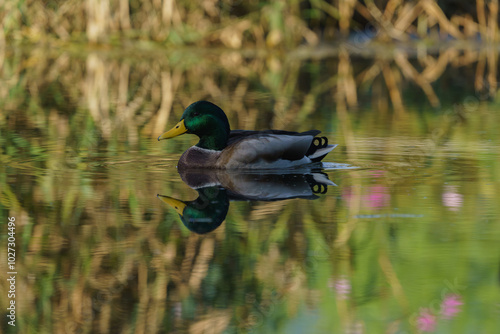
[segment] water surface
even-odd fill
[[[454,62],[436,62],[444,52],[426,56],[427,61],[401,53],[361,60],[347,53],[319,60],[289,58],[280,55],[252,56],[230,51],[172,53],[136,56],[101,52],[76,53],[36,50],[7,51],[1,69],[0,158],[2,241],[7,242],[7,217],[16,217],[17,327],[18,332],[59,333],[137,332],[208,333],[254,332],[259,333],[495,333],[500,326],[500,143],[496,63],[498,53],[459,50]],[[317,129],[339,146],[324,159],[323,170],[283,173],[281,184],[274,176],[237,175],[247,191],[264,189],[278,197],[256,200],[219,186],[199,191],[184,183],[176,168],[177,159],[197,138],[187,135],[159,143],[155,138],[178,121],[185,105],[200,99],[212,100],[227,112],[232,128],[253,129],[280,128],[295,131]],[[158,198],[158,194],[184,201],[196,200],[201,195],[212,200],[224,220],[207,234],[197,234],[186,228],[177,212]],[[318,173],[336,184],[307,189],[312,173]],[[300,197],[283,191],[287,187],[304,191]],[[3,246],[0,262],[6,264],[7,254]],[[6,310],[8,300],[2,296],[0,305]],[[3,320],[3,331],[14,332]],[[2,295],[7,296],[7,286],[2,284]],[[419,75],[408,71],[409,63]]]

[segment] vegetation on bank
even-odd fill
[[[395,0],[344,0],[274,1],[208,0],[198,1],[150,0],[142,1],[111,0],[63,1],[19,0],[2,2],[0,13],[0,40],[11,42],[24,42],[37,43],[61,41],[66,42],[85,42],[109,44],[124,44],[134,41],[151,41],[167,45],[223,46],[230,48],[255,47],[283,47],[292,48],[304,43],[314,45],[320,42],[349,38],[404,42],[414,39],[434,40],[467,39],[495,42],[499,41],[498,16],[498,0],[484,1],[415,0],[410,2]]]

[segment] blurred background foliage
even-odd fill
[[[277,1],[268,3],[255,1],[141,1],[7,1],[0,4],[0,225],[13,215],[17,221],[18,333],[188,332],[193,333],[251,332],[288,332],[411,333],[426,331],[457,333],[468,327],[494,334],[499,327],[500,187],[498,64],[498,1],[418,1]],[[358,170],[328,171],[328,176],[338,185],[315,201],[245,202],[232,203],[226,221],[210,235],[190,234],[174,211],[155,198],[158,193],[187,200],[194,199],[197,193],[182,183],[175,169],[176,160],[195,139],[185,136],[161,146],[154,138],[178,120],[184,107],[199,99],[212,100],[227,112],[232,127],[246,129],[284,128],[298,131],[317,128],[340,146],[325,160],[355,164]],[[0,250],[2,269],[8,255],[4,246]],[[6,297],[7,283],[0,281],[0,294]],[[2,321],[1,332],[14,332]],[[6,309],[8,298],[0,298],[0,307]]]
[[[271,1],[211,0],[195,1],[153,0],[149,1],[105,0],[67,1],[52,1],[27,0],[23,1],[3,1],[1,7],[1,40],[34,43],[84,41],[107,44],[124,45],[132,41],[170,45],[223,46],[236,49],[251,47],[281,47],[292,48],[304,43],[315,45],[322,41],[334,41],[347,38],[354,32],[362,32],[363,36],[357,37],[387,41],[405,42],[417,38],[433,41],[452,39],[465,39],[498,41],[498,0],[483,1],[431,0],[401,1],[397,0],[363,1],[351,0]]]

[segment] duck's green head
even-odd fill
[[[228,120],[224,112],[216,105],[207,101],[199,101],[192,104],[186,108],[181,118],[179,123],[170,130],[158,137],[158,140],[167,139],[175,137],[185,133],[194,134],[198,136],[200,140],[197,146],[205,149],[220,150],[224,149],[227,145],[227,141],[229,137],[230,129]]]

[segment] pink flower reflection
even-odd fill
[[[376,171],[372,171],[370,174],[372,177],[377,178],[385,176],[386,172],[383,170],[374,170]]]
[[[444,206],[448,207],[449,210],[453,211],[457,211],[462,207],[463,203],[463,195],[459,193],[458,194],[457,187],[455,186],[449,186],[449,185],[444,187],[444,191],[442,194],[442,202]]]
[[[463,302],[460,296],[456,294],[450,294],[445,296],[441,304],[441,314],[444,319],[450,319],[454,317],[460,312],[461,312],[461,307],[459,306],[463,305]]]
[[[364,193],[360,195],[362,205],[365,207],[377,209],[389,206],[390,202],[390,195],[386,186],[380,185],[373,185],[373,186],[365,188]],[[346,187],[342,195],[343,199],[350,203],[354,196],[352,188]]]
[[[419,313],[418,317],[417,318],[417,327],[420,331],[425,332],[431,332],[435,330],[437,322],[437,319],[435,315],[427,308],[422,308]]]
[[[389,206],[390,196],[387,192],[387,187],[380,185],[376,185],[370,188],[369,189],[369,193],[366,199],[368,206],[372,208],[379,208]]]
[[[329,288],[334,288],[338,298],[341,299],[348,299],[351,291],[351,285],[350,281],[347,278],[343,277],[334,280],[330,280]]]

